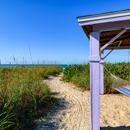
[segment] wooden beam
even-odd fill
[[[102,51],[100,55],[101,55],[100,66],[100,94],[104,94],[104,64],[103,51]]]
[[[116,22],[104,23],[93,25],[93,31],[98,31],[102,32],[106,31],[119,30],[123,28],[128,29],[130,28],[130,20],[126,20],[128,21],[120,21]]]
[[[103,46],[101,47],[100,51],[102,51],[113,42],[119,37],[127,30],[125,29],[122,30],[122,31],[113,38]]]
[[[130,20],[130,16],[120,16],[118,17],[106,18],[93,20],[87,21],[88,20],[84,21],[79,21],[79,24],[80,26],[91,25],[103,23],[115,22],[122,21]]]
[[[113,50],[124,49],[130,49],[130,46],[107,46],[109,47],[105,48],[105,50],[110,50],[115,49]]]
[[[100,36],[100,44],[108,42],[111,38],[115,36],[116,35],[110,35],[112,34],[107,35],[106,33],[106,36]],[[130,32],[125,32],[124,34],[114,41],[116,41],[125,40],[130,39]],[[118,34],[118,33],[117,32],[117,34]]]
[[[90,100],[91,108],[91,130],[100,130],[100,97],[99,93],[100,89],[100,58],[99,41],[99,32],[91,32],[90,35],[90,55],[89,59],[90,63],[90,94],[91,96],[90,95],[91,102]]]

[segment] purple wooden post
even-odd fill
[[[99,92],[100,86],[99,88],[100,84],[100,59],[99,42],[99,32],[95,31],[96,32],[91,32],[90,35],[90,55],[89,59],[90,63],[90,95],[91,95],[90,99],[91,101],[90,100],[91,106],[91,130],[100,130],[100,97]]]
[[[100,66],[100,94],[104,94],[104,65],[103,54],[103,50],[100,55],[101,55]]]

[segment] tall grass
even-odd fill
[[[82,65],[73,65],[69,66],[64,70],[62,80],[67,82],[71,82],[83,90],[89,90],[90,88],[90,75],[89,64],[86,64]],[[121,62],[119,63],[113,63],[115,64],[109,63],[104,63],[104,66],[113,74],[125,80],[130,81],[130,64],[129,62],[125,63],[127,62]],[[116,87],[120,87],[120,85],[123,85],[123,82],[117,86],[118,85],[113,84],[113,80],[115,80],[111,77],[110,73],[108,73],[104,68],[104,87],[105,93],[112,93],[114,92],[114,88]]]
[[[38,116],[37,109],[42,106],[45,107],[52,104],[51,100],[52,98],[50,91],[48,87],[43,81],[43,79],[48,77],[50,75],[55,75],[59,74],[62,70],[62,68],[57,66],[40,66],[30,67],[18,66],[20,67],[0,68],[0,130],[13,130],[17,129],[18,130],[22,129],[21,130],[29,128],[32,124],[32,120]]]

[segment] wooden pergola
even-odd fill
[[[124,10],[120,11],[110,12],[99,14],[84,16],[77,17],[79,25],[81,26],[89,40],[90,40],[90,55],[89,59],[90,65],[90,92],[91,98],[90,96],[91,108],[91,130],[100,130],[100,94],[104,94],[104,69],[103,67],[104,59],[109,53],[105,56],[103,58],[103,51],[106,50],[110,50],[110,52],[115,49],[130,49],[130,10],[128,9],[129,10]]]

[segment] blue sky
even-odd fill
[[[0,57],[1,63],[5,63],[14,62],[13,58],[14,56],[18,63],[25,63],[23,62],[31,63],[31,59],[30,52],[31,52],[33,63],[56,63],[61,64],[65,63],[66,64],[83,63],[88,62],[89,52],[89,42],[82,29],[78,24],[76,16],[88,15],[112,11],[128,9],[130,8],[130,0],[125,0],[125,2],[122,0],[115,1],[117,0],[0,0]],[[128,50],[122,51],[123,50],[113,51],[106,59],[106,61],[115,62],[128,61],[129,57],[128,54]]]

